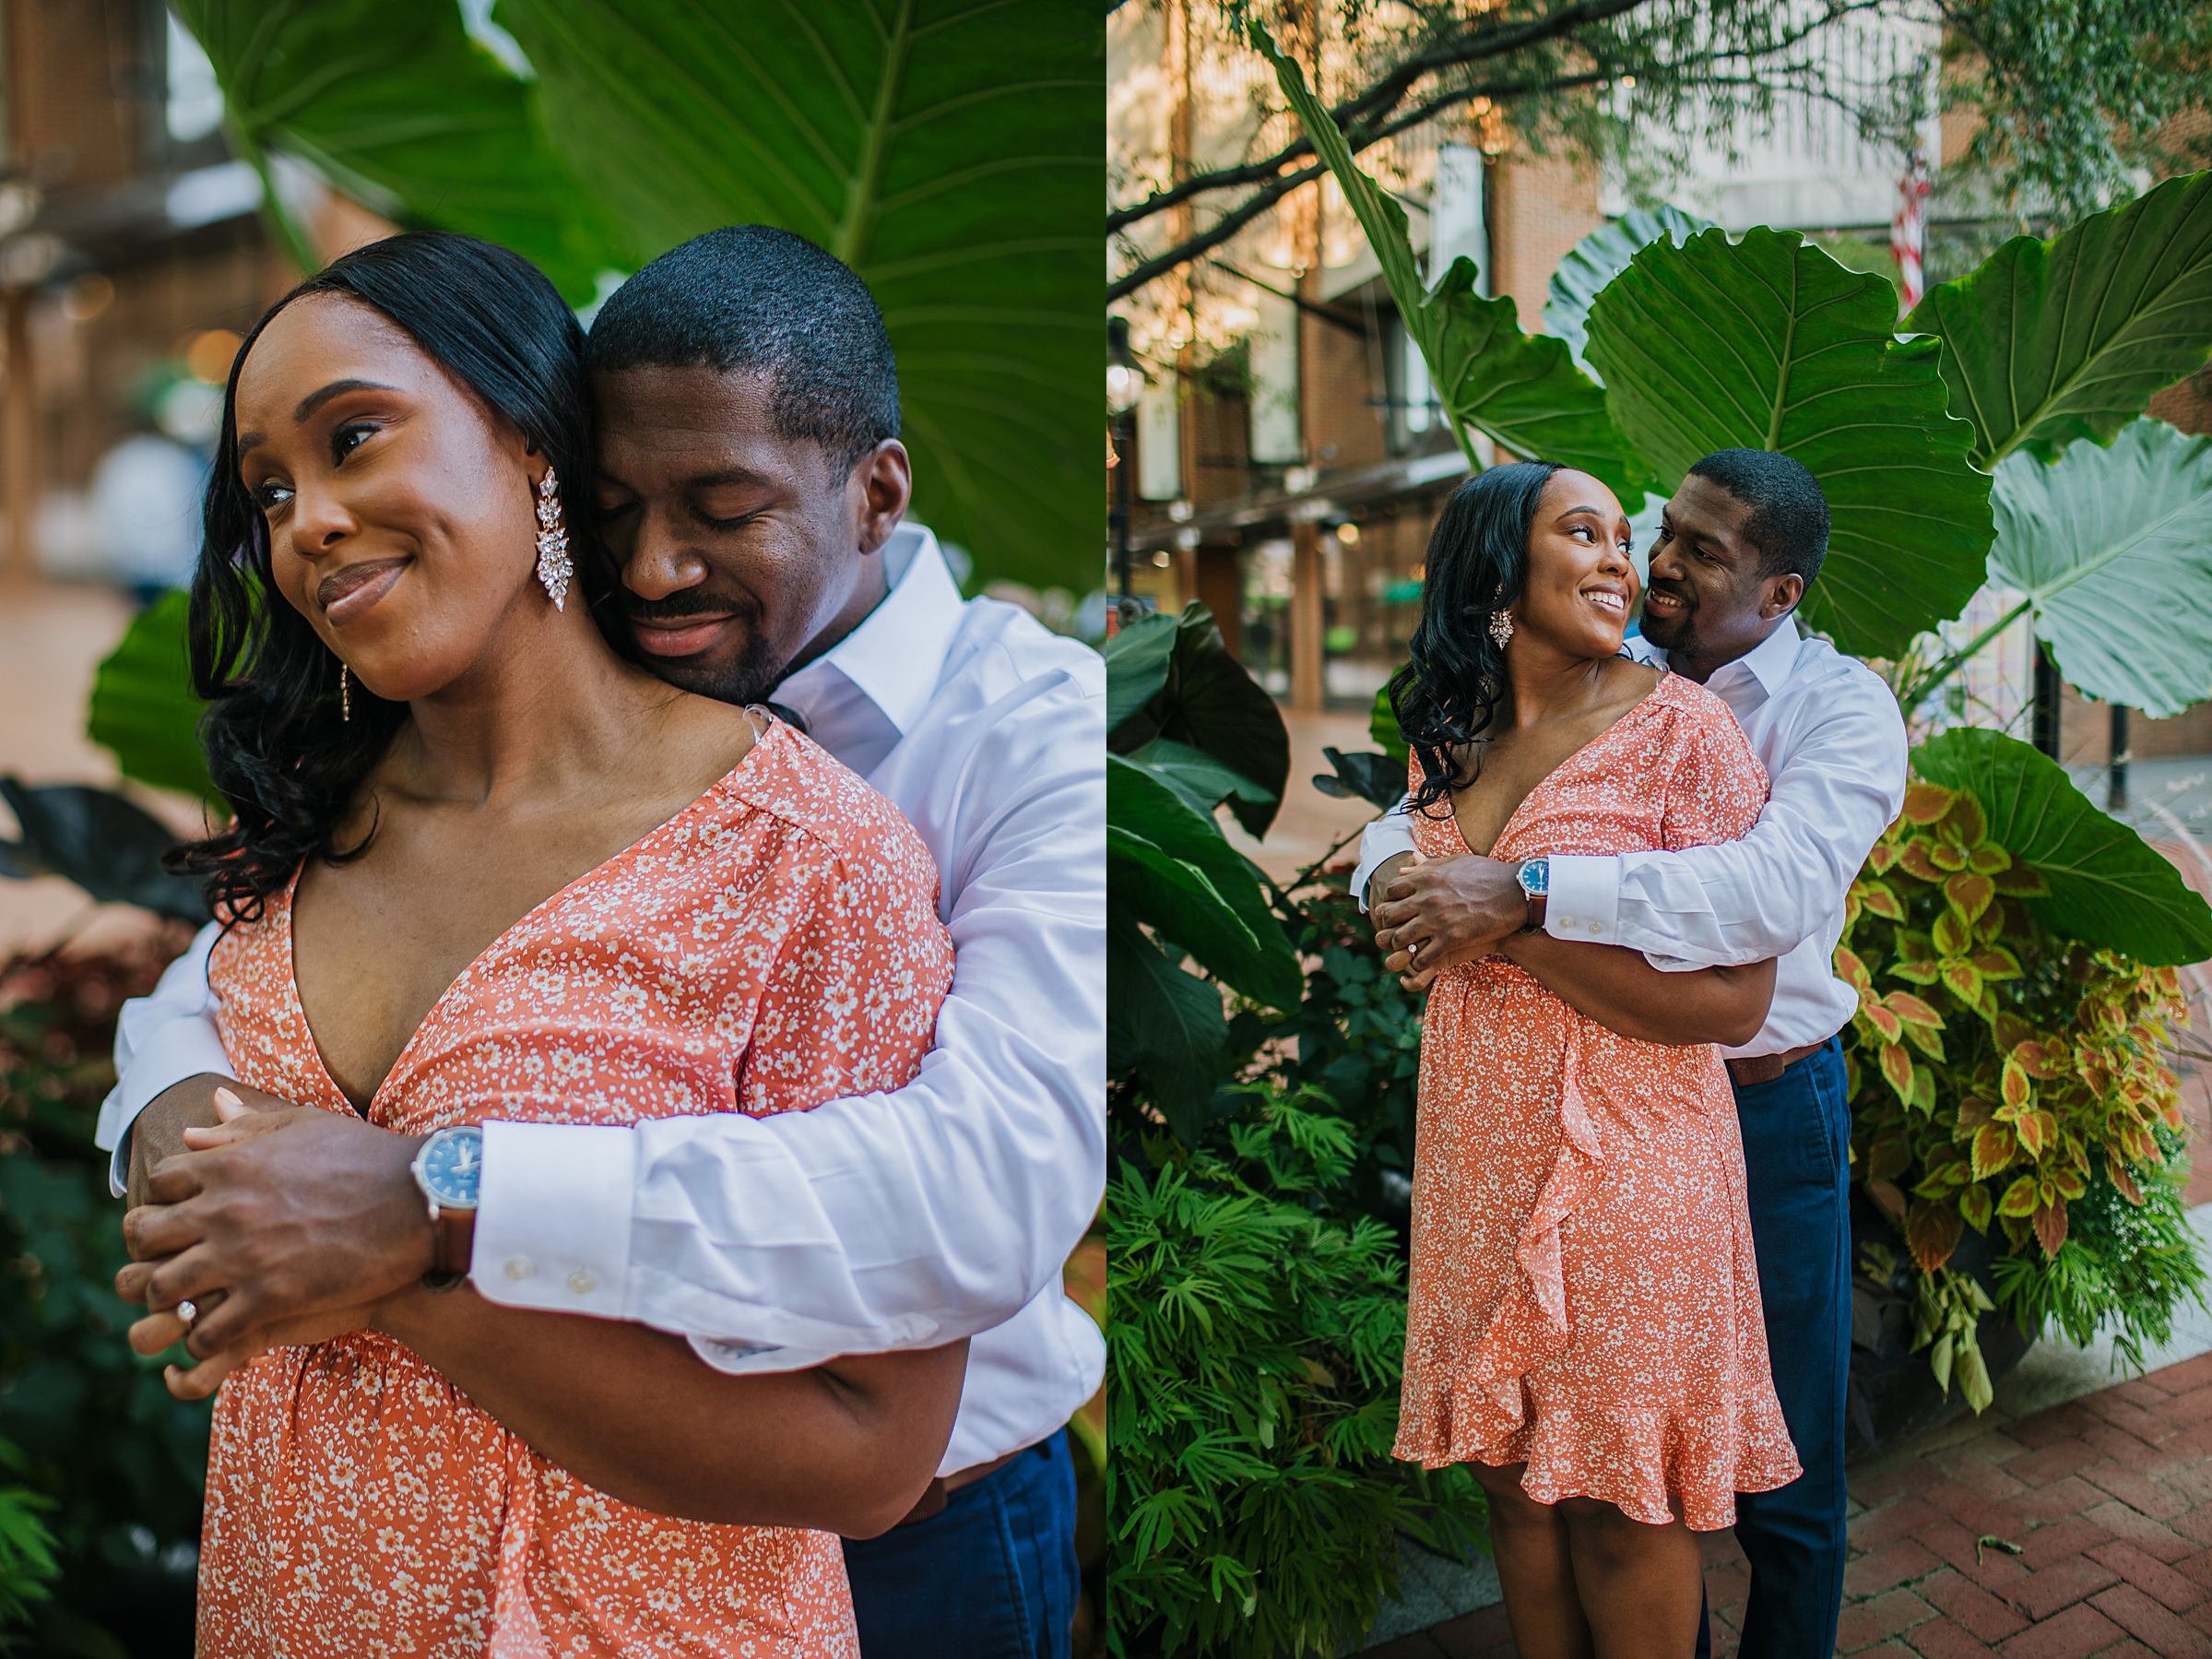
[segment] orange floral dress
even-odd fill
[[[493,1119],[605,1123],[732,1109],[761,1116],[908,1082],[928,1049],[952,965],[929,854],[896,810],[789,727],[773,723],[736,768],[678,816],[538,906],[477,957],[435,1004],[372,1100],[370,1120],[402,1133]],[[826,1532],[683,1522],[626,1506],[539,1456],[401,1344],[359,1331],[314,1346],[275,1349],[228,1378],[216,1402],[197,1600],[199,1659],[324,1659],[689,1655],[854,1655],[858,1650],[839,1539]],[[291,890],[218,943],[210,970],[225,1046],[242,1080],[303,1104],[350,1113],[308,1029],[291,969]]]
[[[1770,1379],[1733,1097],[1717,1049],[1627,1039],[1578,1013],[1518,966],[1495,955],[1439,974],[1427,1002],[1419,1074],[1409,1314],[1397,1456],[1426,1465],[1526,1463],[1522,1488],[1540,1502],[1588,1496],[1651,1524],[1680,1517],[1697,1531],[1732,1526],[1734,1493],[1771,1490],[1801,1474]],[[1498,859],[1688,847],[1735,838],[1749,830],[1766,800],[1767,777],[1725,705],[1700,686],[1673,675],[1538,785],[1515,812],[1492,850]],[[1453,817],[1414,817],[1414,840],[1425,858],[1470,851]]]

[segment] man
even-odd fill
[[[1520,867],[1473,856],[1417,862],[1399,808],[1366,831],[1354,889],[1368,904],[1390,964],[1424,987],[1444,967],[1485,954],[1506,934],[1534,928],[1560,941],[1642,951],[1662,971],[1779,959],[1774,996],[1764,1029],[1742,1049],[1725,1050],[1742,1126],[1756,1252],[1776,1387],[1804,1474],[1785,1488],[1738,1497],[1736,1534],[1753,1572],[1740,1650],[1745,1659],[1793,1659],[1834,1651],[1845,1562],[1844,1404],[1849,1359],[1848,1099],[1839,1037],[1858,1000],[1831,969],[1850,883],[1902,803],[1906,782],[1906,732],[1893,695],[1866,668],[1799,632],[1792,615],[1822,563],[1829,525],[1826,503],[1810,473],[1792,458],[1760,450],[1722,450],[1697,463],[1667,505],[1650,559],[1637,655],[1706,685],[1729,704],[1771,777],[1770,800],[1751,833],[1737,842],[1671,852],[1531,859]]]
[[[231,1292],[195,1312],[182,1391],[203,1393],[286,1321],[397,1290],[432,1268],[465,1268],[479,1293],[500,1304],[631,1320],[686,1334],[704,1361],[730,1373],[805,1368],[834,1356],[973,1340],[959,1416],[933,1493],[900,1528],[846,1550],[862,1641],[868,1654],[1066,1654],[1076,1587],[1067,1420],[1099,1386],[1104,1341],[1060,1287],[1061,1267],[1094,1214],[1104,1185],[1104,674],[1100,659],[1002,602],[963,599],[930,534],[900,522],[911,493],[892,354],[874,300],[849,269],[801,238],[761,226],[705,234],[650,264],[606,302],[586,349],[602,423],[598,517],[621,572],[622,622],[642,658],[675,684],[735,704],[773,699],[907,814],[936,859],[958,962],[931,1052],[907,1088],[757,1120],[731,1114],[620,1126],[486,1124],[475,1211],[436,1222],[409,1167],[419,1140],[262,1096],[192,1142],[219,1149],[160,1161],[232,1083],[208,1013],[207,930],[150,1000],[125,1007],[101,1137],[135,1192],[179,1202],[130,1211],[123,1293],[167,1308],[157,1264],[187,1248],[217,1253]]]

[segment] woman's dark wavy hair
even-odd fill
[[[578,588],[601,615],[610,579],[592,531],[593,433],[581,326],[547,278],[523,257],[480,240],[444,232],[409,232],[346,254],[284,296],[253,327],[235,356],[226,391],[220,438],[205,499],[203,547],[189,594],[188,658],[195,691],[211,704],[199,728],[212,778],[236,818],[231,828],[172,853],[171,868],[204,877],[209,906],[223,921],[253,920],[306,858],[342,862],[364,851],[373,832],[342,852],[333,841],[341,816],[406,718],[406,705],[378,698],[354,681],[350,721],[341,721],[337,660],[302,614],[272,590],[268,526],[240,479],[235,408],[239,374],[259,335],[284,308],[307,295],[340,294],[376,310],[522,434],[558,471]]]
[[[1390,680],[1388,690],[1400,729],[1421,767],[1422,778],[1413,796],[1412,810],[1437,818],[1449,813],[1449,796],[1473,779],[1459,776],[1452,758],[1485,730],[1507,686],[1504,653],[1489,633],[1494,615],[1520,597],[1526,579],[1528,541],[1544,489],[1559,467],[1544,461],[1495,466],[1457,487],[1434,527],[1425,556],[1422,612],[1412,639],[1409,662]]]

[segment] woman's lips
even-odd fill
[[[631,618],[632,631],[642,651],[668,658],[692,656],[709,647],[732,620],[726,615],[701,619],[694,618],[668,622],[654,622]]]
[[[410,563],[404,558],[365,563],[345,568],[323,579],[316,596],[331,626],[342,628],[359,620],[384,598]]]

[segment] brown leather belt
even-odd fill
[[[983,1463],[957,1471],[952,1475],[934,1477],[913,1509],[896,1525],[904,1526],[930,1517],[945,1510],[951,1494],[976,1482],[1003,1467],[1023,1453],[1017,1451]]]
[[[1727,1060],[1725,1064],[1732,1082],[1740,1086],[1750,1086],[1771,1082],[1780,1077],[1789,1066],[1819,1051],[1830,1038],[1774,1054]]]

